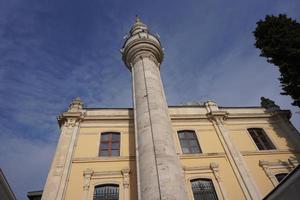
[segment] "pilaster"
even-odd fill
[[[84,117],[84,111],[82,108],[83,104],[79,98],[73,100],[67,112],[62,113],[58,118],[58,120],[61,130],[59,141],[56,150],[54,158],[52,162],[42,196],[42,200],[60,200],[64,199],[65,192],[70,171],[71,163],[72,158],[76,139],[79,131],[80,123]]]
[[[83,192],[83,200],[88,200],[88,196],[89,192],[90,184],[91,179],[94,172],[92,169],[86,169],[88,170],[84,171],[83,175],[84,177]]]
[[[130,171],[130,169],[122,169],[121,171],[123,176],[123,180],[124,196],[124,200],[130,200],[129,191],[130,182],[128,181],[130,181],[129,177]]]
[[[207,117],[209,118],[213,125],[221,142],[227,156],[230,162],[230,164],[235,173],[237,179],[244,193],[246,199],[252,200],[261,199],[261,196],[259,191],[247,168],[242,156],[238,149],[233,144],[228,131],[224,126],[224,122],[226,119],[228,114],[224,111],[218,109],[218,105],[213,101],[209,101],[205,103],[207,111]]]

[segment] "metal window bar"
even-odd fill
[[[289,174],[287,173],[278,173],[280,174],[276,174],[275,176],[278,182],[280,182]]]
[[[116,133],[113,132],[109,133],[102,133],[101,136],[100,143],[99,156],[120,156],[120,133]]]
[[[118,185],[100,185],[102,186],[97,186],[95,187],[93,200],[119,200],[119,189]]]
[[[270,140],[266,134],[263,129],[257,128],[251,128],[253,129],[248,129],[248,131],[250,134],[252,138],[257,146],[259,150],[270,150],[275,149],[275,147],[273,143]]]
[[[202,151],[201,149],[195,133],[194,131],[179,131],[178,133],[181,147],[183,151],[184,154],[201,153],[202,153]]]
[[[212,181],[208,179],[197,179],[199,180],[195,180],[191,181],[192,185],[192,189],[194,197],[194,200],[218,200],[217,194],[216,194]]]

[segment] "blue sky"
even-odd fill
[[[161,71],[168,103],[172,105],[195,101],[215,100],[220,106],[259,106],[261,96],[269,97],[284,109],[290,109],[294,113],[292,120],[296,127],[300,129],[300,116],[294,112],[300,110],[290,105],[292,101],[289,96],[280,95],[279,73],[277,67],[267,63],[265,58],[259,57],[259,50],[255,49],[252,32],[255,28],[256,22],[267,14],[285,13],[300,22],[300,2],[295,0],[278,1],[274,0],[264,1],[139,1],[82,0],[0,0],[0,154],[0,164],[18,199],[26,199],[25,195],[29,190],[42,190],[59,135],[56,116],[65,110],[72,99],[80,95],[87,107],[132,107],[131,94],[130,73],[122,62],[119,50],[123,43],[123,38],[134,21],[134,17],[137,13],[154,33],[159,33],[165,52],[165,59],[162,65]]]

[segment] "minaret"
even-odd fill
[[[135,22],[131,29],[121,50],[123,56],[123,60],[125,64],[131,72],[132,76],[133,99],[135,123],[136,148],[137,156],[138,182],[139,200],[184,200],[188,199],[185,189],[185,185],[183,175],[183,171],[177,154],[176,154],[170,117],[168,112],[168,108],[160,75],[160,65],[163,59],[163,50],[158,38],[150,33],[147,26],[141,22],[138,16]]]

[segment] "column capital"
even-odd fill
[[[88,190],[90,186],[90,181],[92,176],[94,172],[93,170],[88,168],[89,169],[86,169],[83,173],[84,178],[83,189],[84,191],[88,191]]]
[[[216,122],[218,125],[223,124],[224,120],[226,120],[228,116],[228,112],[219,110],[215,111],[212,111],[206,114],[206,116],[207,116],[209,120]]]
[[[123,177],[123,186],[126,188],[130,187],[129,186],[129,177],[130,169],[126,168],[128,169],[123,169],[121,170]]]

